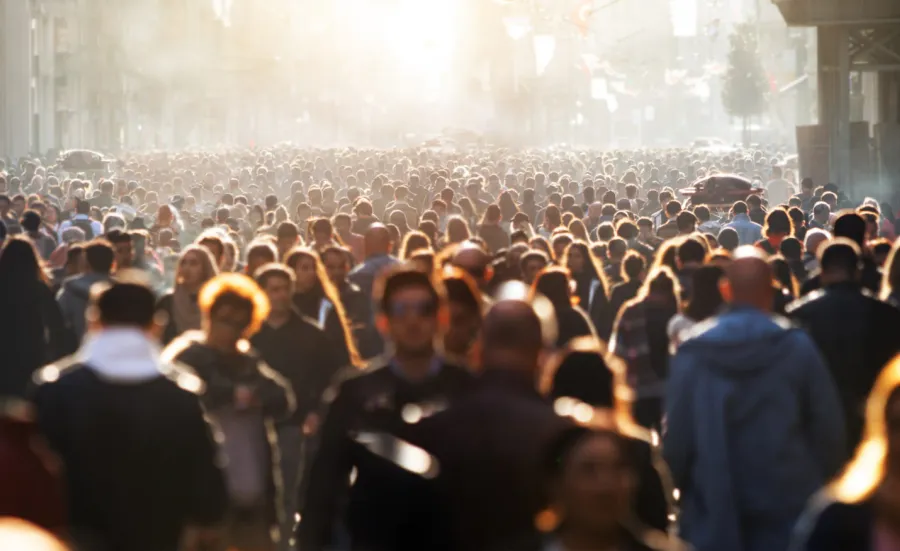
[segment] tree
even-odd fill
[[[749,122],[752,117],[762,114],[766,107],[768,91],[768,83],[759,55],[757,37],[753,24],[744,23],[736,26],[729,39],[730,47],[728,63],[722,95],[723,105],[730,116],[742,118],[743,140],[745,145],[749,145]]]

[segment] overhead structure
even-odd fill
[[[900,0],[773,0],[789,26],[816,27],[818,40],[819,125],[815,127],[798,127],[798,145],[801,155],[801,168],[809,171],[808,166],[828,166],[828,179],[861,193],[867,191],[872,174],[880,172],[882,181],[900,185],[900,163],[894,158],[900,147]],[[875,102],[871,142],[868,123],[851,122],[851,75],[860,83],[864,78],[876,83],[868,97]],[[866,170],[866,160],[881,170]],[[870,150],[870,142],[875,144],[873,159]]]

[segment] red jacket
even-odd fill
[[[65,527],[66,517],[62,476],[60,476],[58,460],[44,442],[33,422],[0,412],[0,517],[9,516],[21,518],[57,534]]]

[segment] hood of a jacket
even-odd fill
[[[151,337],[139,329],[129,328],[109,328],[93,333],[89,333],[77,354],[78,360],[103,378],[118,383],[140,383],[162,376],[159,346]]]
[[[763,371],[770,368],[777,368],[780,359],[785,356],[790,346],[792,324],[785,318],[747,307],[732,307],[718,316],[697,325],[685,336],[686,340],[681,346],[685,353],[689,353],[700,359],[704,366],[727,376],[741,376],[748,373]]]

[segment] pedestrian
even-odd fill
[[[611,307],[608,295],[610,286],[597,258],[583,241],[575,241],[566,248],[561,264],[569,270],[572,279],[575,283],[579,306],[587,313],[599,337],[606,342],[609,338],[614,320],[615,312]]]
[[[697,325],[717,315],[722,309],[724,301],[720,291],[721,280],[724,276],[724,271],[720,266],[709,265],[698,268],[692,275],[692,286],[695,291],[684,304],[683,311],[674,315],[671,319],[667,328],[671,350],[676,350],[684,340],[690,337]]]
[[[722,229],[731,228],[737,232],[739,245],[747,245],[754,244],[762,238],[762,226],[751,220],[748,214],[748,206],[746,202],[742,201],[737,201],[732,205],[731,212],[731,222],[727,223]]]
[[[160,328],[155,323],[155,300],[151,291],[141,284],[116,282],[91,297],[90,316],[93,328],[76,354],[39,370],[34,377],[37,386],[34,396],[37,424],[64,466],[69,520],[65,533],[79,548],[88,551],[118,549],[153,551],[176,548],[184,542],[212,544],[218,542],[217,524],[222,520],[226,504],[224,478],[219,466],[218,452],[211,428],[205,420],[200,395],[215,392],[193,374],[161,359],[155,336]]]
[[[373,551],[434,549],[429,542],[446,544],[433,530],[431,511],[411,497],[427,493],[427,487],[419,477],[373,453],[356,436],[393,439],[399,436],[411,412],[443,408],[469,386],[471,375],[463,368],[448,363],[436,352],[435,343],[447,330],[446,297],[428,274],[401,268],[388,274],[381,285],[377,325],[393,345],[393,355],[366,371],[344,380],[330,393],[330,402],[319,432],[319,446],[306,477],[300,523],[297,535],[299,548],[308,551],[339,548]],[[346,531],[347,542],[334,538],[339,523]],[[355,483],[349,485],[351,472],[355,469]]]
[[[568,271],[563,268],[555,267],[549,267],[539,274],[532,288],[532,296],[541,295],[547,298],[553,307],[556,324],[556,348],[560,349],[565,347],[568,342],[578,337],[589,336],[597,336],[593,324],[585,311],[579,306],[578,301],[571,291],[570,278]]]
[[[0,349],[4,353],[0,375],[0,396],[19,397],[24,398],[33,372],[42,366],[59,358],[65,353],[66,342],[63,318],[50,287],[50,280],[31,241],[24,237],[17,236],[7,241],[0,255],[0,310],[3,314],[0,326]]]
[[[482,335],[481,360],[482,369],[472,389],[445,410],[410,427],[410,442],[432,454],[440,468],[434,483],[446,511],[447,534],[440,534],[441,549],[464,549],[474,551],[505,549],[532,549],[540,545],[541,536],[535,526],[535,518],[545,505],[545,492],[539,486],[541,452],[572,422],[558,416],[537,391],[541,353],[554,345],[552,322],[542,321],[516,284],[509,284],[498,292],[504,298],[494,303],[485,316]],[[542,310],[549,307],[543,299],[536,299]]]
[[[295,522],[294,517],[299,508],[298,501],[300,477],[303,468],[304,448],[311,446],[311,437],[319,423],[317,409],[324,392],[343,366],[337,348],[330,342],[324,330],[307,317],[300,315],[293,305],[295,275],[290,269],[275,263],[259,268],[255,280],[267,296],[271,307],[269,315],[256,334],[251,338],[251,343],[265,363],[290,382],[296,398],[296,410],[292,416],[276,425],[280,455],[280,470],[283,486],[283,500],[284,518],[282,543],[286,544],[292,535]]]
[[[643,282],[646,272],[646,266],[644,257],[635,251],[629,251],[623,260],[621,270],[621,276],[623,281],[613,286],[610,295],[610,301],[609,309],[614,321],[618,314],[624,304],[636,296]]]
[[[443,340],[443,349],[448,359],[456,365],[466,367],[475,372],[479,371],[479,364],[480,332],[483,320],[483,298],[475,282],[468,274],[457,268],[448,267],[443,273],[441,279],[447,295],[450,323]]]
[[[162,344],[167,345],[184,332],[201,329],[201,313],[198,301],[200,291],[207,282],[218,274],[218,269],[212,256],[207,249],[198,245],[189,245],[182,251],[177,264],[174,290],[162,297],[157,304],[157,311],[165,313],[166,321],[162,337]]]
[[[205,284],[199,295],[202,331],[187,332],[174,340],[163,352],[163,360],[182,363],[192,368],[208,390],[201,398],[207,414],[222,433],[223,449],[226,459],[227,509],[223,525],[223,543],[225,547],[243,551],[271,550],[280,541],[279,528],[284,524],[278,458],[278,448],[275,424],[290,417],[295,409],[295,398],[288,381],[262,361],[246,340],[257,332],[268,315],[269,304],[266,296],[254,281],[242,275],[229,273],[217,276]]]
[[[722,550],[787,550],[791,531],[808,498],[836,473],[845,460],[845,426],[837,390],[813,341],[802,329],[794,328],[770,314],[773,299],[772,272],[761,249],[739,248],[727,270],[723,294],[730,306],[701,332],[681,344],[672,360],[666,392],[667,429],[663,449],[681,496],[680,535],[698,551]]]
[[[109,243],[101,239],[91,241],[82,249],[87,271],[83,274],[74,276],[66,280],[58,294],[57,299],[66,330],[66,339],[65,352],[74,354],[87,330],[86,314],[92,288],[95,284],[109,282],[114,262],[114,253]]]
[[[294,305],[300,314],[314,321],[324,330],[332,345],[338,352],[342,366],[361,366],[361,361],[350,323],[339,293],[328,277],[319,255],[311,249],[298,247],[288,253],[283,262],[295,273],[295,292],[293,298]]]
[[[847,452],[852,452],[863,437],[864,404],[881,370],[900,350],[900,343],[896,337],[896,327],[900,326],[900,309],[879,300],[861,288],[861,255],[858,245],[845,238],[837,238],[822,248],[820,258],[820,277],[823,287],[819,292],[810,294],[789,306],[788,315],[808,332],[822,354],[838,389],[841,398],[847,430]]]

